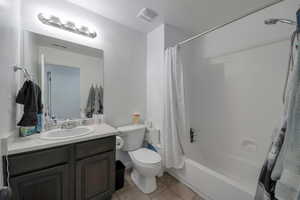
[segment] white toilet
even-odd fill
[[[131,174],[131,177],[133,181],[142,192],[146,193],[150,193],[156,190],[157,186],[156,181],[156,176],[160,173],[161,169],[161,157],[158,153],[153,151],[146,148],[142,148],[143,143],[146,129],[145,125],[130,125],[118,128],[120,135],[124,142],[122,150],[128,152],[133,163],[133,170]]]

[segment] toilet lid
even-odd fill
[[[140,162],[143,163],[149,164],[153,164],[161,162],[161,157],[158,153],[151,150],[144,148],[142,148],[135,151],[131,152],[130,152],[134,158],[135,159]]]

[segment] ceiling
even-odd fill
[[[189,33],[198,33],[206,30],[212,27],[219,25],[246,14],[252,11],[263,7],[269,4],[280,1],[281,0],[66,0],[68,1],[105,17],[142,32],[148,32],[152,30],[160,24],[164,23],[172,25],[181,29]],[[137,13],[144,7],[150,8],[156,11],[160,15],[151,23],[145,22],[140,19],[136,18]]]

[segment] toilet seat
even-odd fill
[[[133,151],[129,152],[129,153],[134,160],[144,165],[159,165],[161,162],[161,157],[158,153],[153,151],[146,148],[140,148],[140,149]]]
[[[133,164],[133,170],[131,174],[131,177],[133,181],[141,191],[147,194],[153,192],[157,187],[156,180],[156,176],[158,175],[162,168],[161,163],[161,158],[159,154],[151,150],[145,148],[141,148],[134,151],[130,151],[129,154],[132,160]]]

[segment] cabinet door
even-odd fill
[[[76,165],[76,200],[100,200],[109,199],[112,194],[114,190],[115,174],[115,169],[114,152],[108,152],[104,153],[78,161]]]
[[[68,165],[62,165],[60,166],[51,168],[19,176],[10,179],[13,195],[13,200],[69,200],[69,182],[68,169],[69,169]]]

